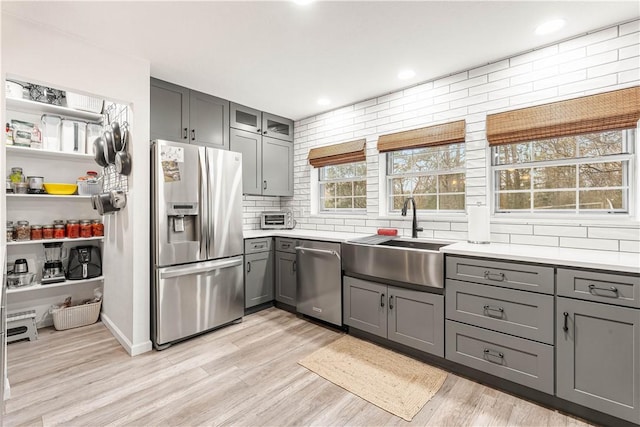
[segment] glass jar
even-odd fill
[[[31,230],[30,231],[29,221],[17,221],[17,225],[15,227],[15,231],[14,236],[15,240],[20,241],[25,241],[30,240],[30,236]]]
[[[99,237],[104,236],[104,226],[100,219],[96,219],[92,221],[92,235],[96,237]]]
[[[24,182],[23,169],[20,167],[12,167],[11,170],[10,179],[12,183],[19,183]]]
[[[66,226],[66,234],[67,238],[79,238],[80,236],[80,225],[78,220],[68,220]]]
[[[6,241],[9,242],[14,240],[14,226],[13,221],[7,221],[6,224]]]
[[[53,231],[55,240],[56,239],[62,239],[66,237],[66,228],[65,224],[54,224],[54,231]]]
[[[42,240],[43,238],[43,229],[41,225],[33,225],[31,226],[30,239],[33,240]]]
[[[91,220],[81,220],[80,223],[80,237],[83,238],[88,238],[92,237],[92,227]]]
[[[54,226],[51,224],[46,224],[48,225],[43,225],[42,229],[43,231],[43,239],[53,239],[54,237]]]

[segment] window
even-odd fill
[[[492,146],[495,204],[495,212],[517,212],[628,213],[630,204],[630,182],[632,178],[633,149],[635,138],[635,131],[631,129],[600,132]]]
[[[319,172],[320,204],[320,211],[324,212],[341,211],[365,212],[366,208],[366,161],[348,163],[336,165],[331,165],[318,168]]]
[[[464,211],[465,207],[465,143],[460,143],[387,152],[387,190],[389,211],[393,212],[398,211],[402,208],[405,198],[414,197],[418,209],[436,211]]]

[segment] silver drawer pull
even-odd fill
[[[505,277],[504,273],[492,273],[488,270],[487,269],[484,273],[484,277],[486,280],[499,281],[504,281]]]
[[[504,354],[501,352],[500,352],[486,348],[485,347],[483,351],[486,357],[493,357],[501,359],[501,363],[504,359]]]
[[[496,316],[494,316],[490,313],[486,313],[490,316],[495,317],[501,317],[504,313],[504,309],[503,307],[487,305],[483,306],[484,311],[489,312],[497,312],[500,314]]]
[[[594,291],[598,291],[609,292],[613,293],[615,295],[598,295],[601,296],[617,298],[618,296],[618,289],[614,286],[610,286],[609,288],[599,287],[593,284],[591,284],[588,286],[590,293],[594,293]]]

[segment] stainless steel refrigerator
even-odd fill
[[[151,324],[152,340],[156,349],[163,349],[175,342],[242,318],[244,311],[242,209],[242,159],[239,153],[168,141],[159,140],[152,143],[152,187],[153,227],[152,234],[153,254]]]

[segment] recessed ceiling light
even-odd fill
[[[538,35],[544,35],[552,33],[562,28],[565,24],[565,20],[561,19],[555,19],[543,23],[536,28],[535,33]]]
[[[398,74],[398,78],[402,80],[406,80],[415,77],[416,73],[413,70],[409,69],[404,69],[406,70],[401,70]]]
[[[317,104],[323,106],[329,105],[332,102],[327,98],[320,98],[317,100]]]
[[[313,2],[315,0],[293,0],[293,2],[299,5],[307,5]]]

